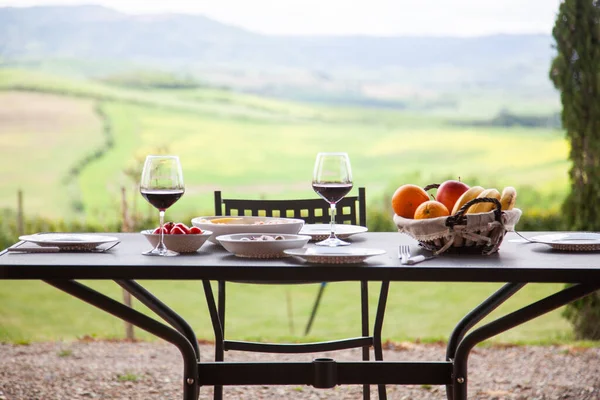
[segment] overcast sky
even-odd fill
[[[101,4],[124,12],[140,14],[168,12],[201,14],[223,22],[243,27],[252,31],[270,34],[341,34],[396,35],[443,35],[466,36],[500,33],[551,33],[559,6],[560,0],[207,0],[98,0],[94,1],[68,0],[0,0],[0,6],[12,6],[94,4]]]

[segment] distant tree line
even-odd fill
[[[523,115],[512,113],[504,108],[497,115],[490,119],[484,120],[478,120],[451,122],[454,124],[464,126],[475,126],[498,127],[519,127],[540,128],[559,129],[562,127],[561,118],[561,114],[558,112],[547,115]]]
[[[134,71],[119,74],[111,75],[99,80],[108,84],[139,89],[144,89],[148,90],[155,89],[195,89],[209,86],[200,82],[190,75],[179,75],[167,72],[153,71]]]

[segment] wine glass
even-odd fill
[[[331,213],[331,231],[330,236],[326,239],[315,244],[317,245],[334,247],[339,246],[349,245],[350,243],[343,241],[336,237],[335,232],[335,224],[336,204],[353,188],[352,176],[350,162],[347,153],[318,153],[314,168],[312,186],[315,191],[319,195],[330,204]]]
[[[143,253],[144,255],[159,256],[174,256],[180,254],[167,249],[164,243],[164,218],[165,210],[175,203],[184,193],[184,185],[181,165],[178,156],[160,156],[150,155],[146,157],[142,173],[140,187],[141,195],[152,205],[159,210],[160,228],[160,239],[156,247],[149,251]]]

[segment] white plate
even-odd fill
[[[214,243],[219,244],[216,238],[221,235],[227,235],[241,233],[281,234],[297,234],[304,224],[302,219],[285,218],[244,216],[240,217],[234,216],[206,216],[202,217],[196,217],[191,220],[192,225],[202,229],[212,231],[213,235],[208,240]]]
[[[595,251],[600,250],[600,234],[588,232],[574,232],[570,233],[561,233],[535,236],[528,239],[532,241],[549,245],[555,249],[569,251]]]
[[[239,257],[267,259],[272,258],[276,258],[287,257],[283,250],[300,248],[307,244],[311,237],[303,235],[281,234],[247,233],[242,234],[222,235],[216,237],[217,241],[228,251]],[[282,238],[279,240],[247,240],[250,239],[258,239],[264,236],[268,236],[274,238]]]
[[[296,249],[285,250],[284,253],[302,258],[308,262],[312,263],[329,264],[352,264],[361,263],[370,257],[385,254],[385,250],[376,249],[348,247],[344,246],[345,247],[315,247]]]
[[[65,233],[41,233],[39,234],[20,236],[19,240],[30,242],[43,247],[58,247],[62,250],[88,250],[93,249],[102,244],[118,241],[116,237],[91,234]]]
[[[305,224],[300,231],[299,234],[311,236],[312,240],[318,241],[327,239],[329,237],[331,230],[330,224]],[[368,228],[362,226],[343,224],[335,224],[334,229],[335,234],[340,239],[346,239],[352,235],[367,232]]]

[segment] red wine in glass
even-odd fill
[[[317,245],[335,247],[349,245],[350,243],[343,241],[336,237],[335,232],[335,224],[336,204],[352,189],[353,185],[352,175],[349,158],[346,153],[318,153],[313,172],[312,186],[316,193],[324,199],[330,204],[331,223],[330,224],[331,231],[330,236],[326,239],[317,243]]]
[[[353,185],[352,183],[313,183],[312,186],[315,192],[321,196],[325,200],[329,203],[337,203],[352,189]]]
[[[152,205],[160,211],[161,210],[163,211],[167,209],[172,205],[184,194],[184,190],[147,190],[142,189],[140,191],[143,197]]]
[[[167,249],[164,243],[164,230],[163,232],[165,210],[179,200],[184,193],[184,189],[183,176],[180,162],[178,156],[155,156],[151,155],[146,157],[140,184],[140,193],[149,203],[159,210],[160,228],[160,238],[157,246],[153,249],[143,253],[144,255],[159,256],[173,256],[178,255],[178,253]]]

